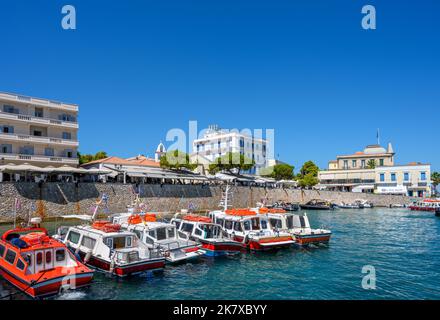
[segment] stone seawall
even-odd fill
[[[109,194],[109,208],[111,212],[124,212],[127,205],[134,200],[133,186],[121,184],[83,183],[76,185],[72,183],[44,183],[41,187],[35,183],[17,182],[1,182],[0,187],[0,220],[7,221],[13,220],[13,211],[15,199],[19,199],[20,207],[17,211],[18,217],[23,217],[28,214],[30,207],[39,214],[48,217],[70,214],[90,214],[94,205],[103,193]],[[330,200],[334,202],[351,202],[358,198],[362,198],[372,202],[376,206],[387,206],[398,203],[409,204],[412,198],[401,196],[366,194],[309,190],[287,189],[269,189],[257,187],[233,187],[232,205],[236,207],[244,207],[255,206],[256,202],[268,197],[269,201],[279,200],[303,203],[315,198]],[[201,211],[205,210],[216,209],[221,198],[222,190],[220,186],[185,185],[147,185],[139,185],[141,199],[146,203],[149,211],[168,212],[174,212],[181,209],[187,209],[191,202],[196,209]]]

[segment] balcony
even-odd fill
[[[78,106],[74,104],[69,104],[56,101],[30,97],[21,95],[11,94],[13,93],[0,92],[0,100],[11,102],[15,102],[28,104],[36,106],[48,107],[53,108],[70,111],[78,112]]]
[[[79,142],[74,140],[67,140],[59,138],[39,136],[34,136],[23,134],[0,133],[0,139],[1,139],[18,142],[28,142],[46,144],[64,145],[65,146],[77,147],[79,146]]]
[[[58,157],[54,156],[36,155],[15,154],[13,153],[0,153],[0,160],[1,160],[0,164],[7,164],[10,160],[17,161],[36,162],[59,163],[75,165],[79,164],[79,159],[77,158]]]
[[[77,122],[64,121],[55,119],[49,118],[38,117],[20,114],[11,113],[0,111],[0,119],[4,119],[25,122],[29,122],[42,125],[51,126],[64,127],[78,129],[79,126]]]

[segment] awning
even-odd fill
[[[372,190],[374,189],[374,185],[361,185],[354,187],[352,190],[352,192],[362,192],[364,190]]]
[[[402,194],[406,195],[407,193],[407,187],[402,185],[398,186],[394,186],[392,187],[386,186],[378,186],[377,189],[377,193],[380,194]]]

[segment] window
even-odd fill
[[[292,229],[293,227],[293,216],[287,216],[287,227],[288,229]]]
[[[26,262],[30,268],[32,265],[32,255],[28,253],[28,255],[27,253],[24,257],[23,255],[22,257]]]
[[[385,177],[384,173],[381,173],[380,176],[380,181],[383,182],[385,181]]]
[[[158,228],[157,230],[156,228],[157,240],[162,240],[166,239],[166,228]]]
[[[3,257],[5,249],[5,247],[4,246],[0,244],[0,257]]]
[[[42,252],[38,252],[36,256],[36,263],[37,265],[41,265],[43,261],[43,256]]]
[[[234,222],[234,230],[237,231],[241,232],[242,230],[241,225],[239,221],[235,221],[237,222]]]
[[[223,227],[224,220],[219,218],[216,218],[216,223],[222,226]]]
[[[254,230],[259,230],[259,218],[255,218],[251,220],[251,229]]]
[[[80,238],[80,234],[76,232],[71,231],[68,235],[67,240],[75,244],[78,244]]]
[[[420,172],[420,180],[425,181],[426,179],[426,172]]]
[[[168,227],[167,230],[168,234],[168,238],[174,238],[175,236],[175,229],[171,227]]]
[[[382,166],[384,166],[384,159],[380,159],[379,161],[379,165]]]
[[[89,249],[93,249],[95,245],[96,241],[95,239],[85,236],[83,236],[83,238],[81,242],[81,245]],[[124,247],[125,245],[125,240],[124,242]]]
[[[343,165],[344,169],[348,169],[348,160],[344,160],[343,163]]]
[[[1,153],[12,153],[12,144],[2,144],[1,147]]]
[[[43,135],[42,131],[38,130],[34,130],[33,133],[34,136],[42,136]]]
[[[20,259],[19,260],[18,258],[17,263],[16,265],[19,270],[24,270],[25,265],[23,261]]]
[[[354,169],[357,165],[357,160],[352,160],[352,166]]]
[[[409,174],[410,173],[406,172],[404,174],[404,181],[409,181]]]
[[[112,237],[111,239],[113,243],[112,244],[111,249],[118,249],[125,248],[126,242],[126,237],[122,236],[123,237]],[[93,238],[92,240],[94,240]]]
[[[16,256],[16,253],[15,252],[11,250],[7,250],[7,252],[5,256],[5,260],[11,264],[14,264]]]
[[[4,105],[3,110],[5,112],[10,113],[19,114],[19,109],[17,109],[13,106],[9,105]]]
[[[130,236],[126,238],[126,247],[131,247],[132,245],[132,236],[131,238]]]
[[[52,261],[52,253],[49,251],[48,250],[45,254],[45,258],[46,264],[50,264]]]
[[[196,228],[195,233],[195,235],[201,236],[202,235],[202,231],[200,229]]]
[[[247,220],[243,222],[243,226],[245,230],[249,231],[251,228],[250,222],[251,221]]]
[[[366,161],[365,160],[361,160],[361,167],[364,168],[366,167]]]
[[[52,156],[53,158],[54,154],[54,149],[52,148],[45,148],[45,156]]]
[[[395,182],[396,180],[396,173],[391,173],[391,181]]]
[[[225,229],[231,230],[232,228],[232,221],[230,220],[225,220]]]
[[[262,220],[261,223],[261,228],[263,229],[267,229],[267,221],[266,220]]]
[[[185,232],[192,233],[193,229],[194,226],[192,224],[184,223],[182,224],[182,228],[181,230]]]
[[[43,117],[43,109],[41,108],[35,108],[35,112],[34,113],[35,117]]]
[[[12,133],[10,134],[14,133],[14,127],[12,126],[3,126],[1,131],[4,133]]]
[[[181,228],[180,227],[180,222],[178,221],[173,221],[176,226],[177,229]]]
[[[62,135],[62,139],[69,140],[71,140],[71,133],[69,132],[63,132]]]
[[[57,249],[55,253],[55,257],[57,262],[60,262],[65,260],[65,250],[63,249]]]
[[[272,228],[280,228],[282,227],[281,220],[277,219],[272,219],[274,218],[270,219],[269,220],[270,224]]]

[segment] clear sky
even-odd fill
[[[80,104],[80,151],[85,154],[103,150],[112,155],[127,157],[141,153],[152,155],[158,143],[171,128],[187,129],[189,120],[198,120],[200,129],[214,122],[225,128],[275,128],[275,148],[281,159],[298,167],[306,160],[312,159],[322,168],[337,155],[360,151],[365,145],[376,143],[376,129],[380,128],[382,145],[391,141],[397,154],[396,162],[404,164],[411,161],[430,162],[435,170],[440,170],[440,157],[438,137],[440,85],[440,1],[306,0],[297,1],[255,0],[77,1],[0,1],[0,90]],[[377,12],[377,29],[366,31],[361,28],[361,7],[367,4],[375,5]],[[77,30],[61,29],[61,7],[66,4],[74,5],[77,12]]]

